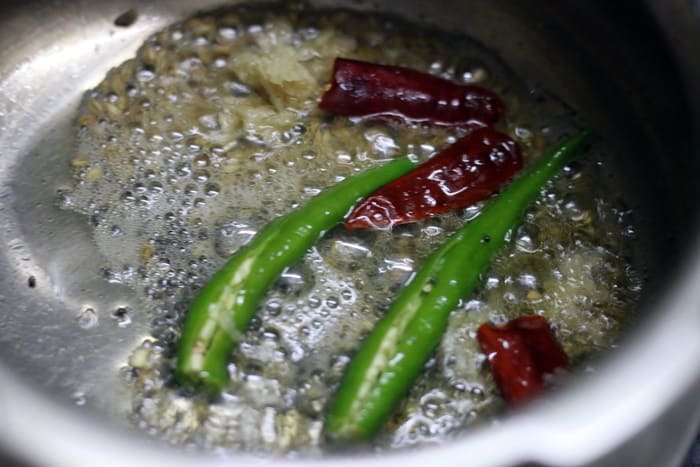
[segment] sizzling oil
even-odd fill
[[[339,179],[403,153],[423,161],[461,135],[461,130],[351,120],[325,115],[315,108],[336,56],[408,66],[458,81],[479,83],[497,91],[508,104],[508,116],[500,126],[522,145],[527,163],[577,125],[566,107],[523,85],[494,54],[469,39],[442,34],[389,18],[345,12],[314,12],[301,7],[277,8],[276,13],[249,7],[199,15],[150,36],[133,59],[110,71],[102,83],[85,95],[78,120],[79,153],[73,160],[76,185],[62,194],[64,206],[89,215],[96,242],[105,259],[104,279],[128,285],[141,293],[142,306],[115,317],[128,327],[130,312],[152,316],[151,333],[124,364],[123,373],[133,389],[131,421],[144,431],[175,444],[256,452],[315,452],[323,449],[322,420],[327,402],[353,352],[424,258],[456,229],[478,213],[481,205],[388,231],[330,231],[300,262],[287,270],[261,304],[259,312],[230,360],[230,386],[215,404],[183,392],[172,383],[174,352],[187,304],[209,276],[265,223],[296,207]],[[481,288],[454,311],[446,335],[424,373],[374,445],[379,449],[442,441],[499,412],[502,406],[475,339],[475,327],[486,321],[502,322],[522,314],[536,313],[548,318],[574,364],[612,346],[640,291],[640,281],[628,257],[634,234],[630,212],[618,204],[601,183],[605,151],[596,147],[548,186],[484,277]],[[87,327],[96,321],[94,311],[83,319]]]

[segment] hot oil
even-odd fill
[[[510,109],[501,128],[521,143],[527,163],[576,127],[575,116],[565,105],[525,86],[490,51],[466,38],[444,35],[390,18],[345,12],[317,12],[297,7],[276,9],[277,13],[248,7],[200,15],[156,33],[145,42],[135,58],[112,70],[98,87],[86,93],[78,120],[79,153],[73,161],[77,181],[71,192],[62,193],[63,206],[89,215],[96,244],[105,258],[104,279],[133,287],[142,296],[142,308],[126,310],[115,318],[128,327],[130,312],[152,316],[152,332],[121,369],[133,387],[132,422],[148,433],[172,443],[199,448],[221,448],[257,452],[313,452],[323,449],[322,422],[325,406],[354,350],[425,257],[458,228],[478,213],[481,205],[388,231],[345,231],[341,226],[331,231],[297,264],[288,269],[260,305],[260,311],[230,360],[230,386],[215,404],[179,390],[171,379],[175,350],[186,306],[209,276],[267,222],[295,208],[334,182],[400,154],[423,161],[462,134],[462,130],[352,120],[323,114],[315,108],[336,56],[407,66],[463,82],[475,82],[496,90]],[[501,403],[474,339],[477,326],[486,321],[503,322],[519,315],[535,313],[548,317],[570,358],[579,363],[612,346],[640,291],[640,281],[628,256],[634,237],[631,214],[601,185],[606,150],[597,144],[547,188],[484,277],[480,290],[454,310],[447,333],[425,372],[374,445],[380,449],[441,441],[499,412]]]

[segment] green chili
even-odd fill
[[[569,158],[587,139],[588,133],[584,132],[569,139],[539,160],[528,170],[512,183],[473,220],[459,230],[427,259],[368,337],[363,342],[348,367],[329,409],[324,430],[330,438],[342,440],[366,439],[375,434],[419,375],[441,338],[447,326],[449,316],[461,298],[472,293],[493,256],[502,246],[530,203],[537,197],[545,183],[563,167]]]
[[[180,384],[189,387],[201,386],[214,393],[220,391],[228,385],[227,363],[234,344],[238,341],[256,310],[259,302],[267,290],[288,266],[299,260],[316,241],[328,230],[340,222],[358,200],[383,185],[409,171],[414,165],[406,158],[401,158],[352,177],[322,192],[303,206],[271,222],[252,239],[250,243],[239,250],[205,285],[194,300],[186,317],[181,337],[175,375]]]

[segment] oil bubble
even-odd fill
[[[129,327],[131,325],[132,321],[128,308],[123,306],[119,306],[121,307],[116,308],[112,314],[112,318],[117,322],[118,327],[123,328]]]
[[[86,306],[81,310],[77,316],[77,321],[79,326],[84,329],[91,329],[96,327],[99,322],[99,318],[97,313],[95,309],[89,306]]]

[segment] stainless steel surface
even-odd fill
[[[690,2],[672,0],[648,2],[663,29],[688,92],[684,91],[651,19],[641,12],[645,6],[631,2],[488,2],[387,2],[347,2],[353,8],[389,10],[452,30],[467,32],[501,54],[521,76],[557,93],[619,148],[620,190],[636,202],[645,233],[640,240],[652,275],[656,276],[645,301],[642,322],[596,374],[582,376],[567,390],[512,417],[501,425],[474,429],[465,437],[441,446],[377,457],[343,457],[312,461],[323,465],[416,465],[420,464],[514,466],[529,462],[563,466],[601,465],[677,466],[700,422],[700,306],[700,251],[696,176],[700,162],[700,59],[688,45],[698,43],[700,30]],[[56,208],[56,192],[70,180],[68,163],[74,152],[71,120],[83,91],[98,83],[108,69],[129,57],[148,34],[194,11],[222,3],[215,1],[96,2],[84,1],[13,1],[0,7],[0,240],[7,246],[0,258],[0,445],[5,451],[35,466],[230,465],[232,461],[196,456],[146,440],[124,424],[125,394],[117,369],[146,331],[147,322],[136,314],[134,324],[123,330],[110,317],[111,311],[136,300],[128,289],[108,283],[99,276],[101,262],[84,219]],[[97,310],[101,325],[89,330],[81,328],[76,316],[88,305]],[[113,20],[136,4],[140,17],[128,29],[115,26]],[[243,455],[234,461],[239,465],[255,461]],[[36,278],[36,288],[28,287],[29,276]],[[326,5],[340,3],[325,0],[312,3]]]

